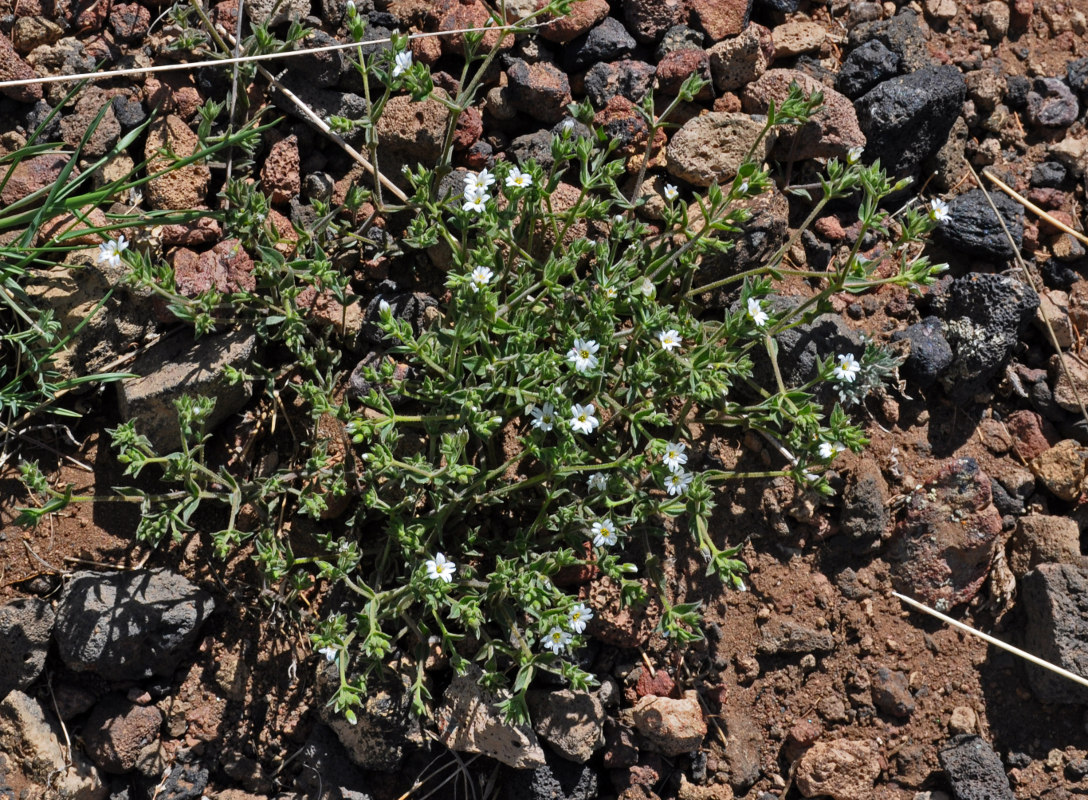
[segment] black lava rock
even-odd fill
[[[507,770],[506,792],[504,796],[508,800],[591,800],[598,796],[598,775],[592,766],[569,762],[545,750],[546,765],[532,770]]]
[[[46,124],[49,115],[54,110],[45,100],[38,100],[27,114],[25,120],[27,131],[32,133],[44,124],[45,126],[39,133],[35,142],[39,143],[59,139],[59,123],[62,115],[57,114]]]
[[[904,330],[893,334],[892,341],[908,340],[910,344],[910,352],[900,370],[904,378],[909,382],[920,387],[925,388],[933,384],[944,370],[951,364],[953,356],[952,350],[943,334],[941,322],[935,317],[927,317],[920,322],[909,326]]]
[[[955,800],[1015,800],[1015,796],[1011,790],[1001,760],[988,742],[973,734],[963,734],[953,738],[950,744],[938,752],[939,763],[946,772]]]
[[[1029,120],[1035,127],[1052,128],[1060,128],[1070,126],[1079,116],[1079,105],[1076,97],[1064,82],[1056,78],[1039,78],[1034,81],[1032,89],[1026,96],[1026,103]]]
[[[1051,161],[1038,164],[1033,170],[1030,181],[1031,187],[1046,188],[1059,188],[1066,177],[1067,173],[1066,167],[1059,162]]]
[[[1070,88],[1079,95],[1083,101],[1088,102],[1088,57],[1072,61],[1067,64],[1067,75],[1066,80]]]
[[[144,122],[148,116],[141,102],[126,95],[116,95],[112,101],[114,114],[124,131],[130,131]]]
[[[659,61],[671,52],[684,49],[703,49],[704,37],[703,33],[685,25],[677,25],[667,31],[655,51],[655,58]]]
[[[1024,647],[1044,660],[1077,674],[1084,674],[1088,666],[1088,570],[1069,564],[1048,563],[1039,565],[1023,577],[1021,584],[1022,601],[1026,614]],[[1071,704],[1088,704],[1088,690],[1048,670],[1028,664],[1026,668],[1029,684],[1036,698],[1042,703]]]
[[[897,75],[900,62],[900,57],[889,49],[879,40],[873,39],[852,50],[843,62],[836,83],[837,89],[846,96],[852,99],[856,99],[877,85]]]
[[[1023,76],[1008,76],[1006,79],[1006,87],[1005,104],[1014,110],[1019,110],[1025,108],[1027,101],[1027,96],[1032,88],[1032,84],[1031,80]]]
[[[67,584],[57,609],[54,635],[62,659],[69,668],[78,671],[92,671],[109,680],[126,680],[173,674],[178,662],[195,642],[202,624],[215,607],[213,597],[180,575],[161,569],[120,573],[78,572]]]
[[[939,241],[953,251],[1000,261],[1014,258],[1022,242],[1024,219],[1024,210],[1019,204],[1002,194],[994,193],[990,195],[1015,244],[1015,249],[1006,236],[998,219],[982,190],[975,189],[957,197],[949,205],[949,217],[936,228],[935,235]]]
[[[891,521],[888,488],[878,465],[872,459],[862,458],[850,476],[843,494],[843,506],[840,518],[840,528],[842,533],[854,540],[871,545],[878,545]]]
[[[883,82],[858,99],[855,105],[860,126],[867,139],[866,159],[880,159],[883,166],[892,174],[908,174],[914,172],[925,159],[935,154],[945,142],[961,110],[967,86],[959,70],[951,66],[927,68]]]
[[[756,0],[755,4],[759,7],[772,11],[784,13],[792,13],[798,11],[801,4],[801,0]]]
[[[1064,291],[1068,291],[1080,278],[1078,273],[1057,259],[1050,258],[1040,266],[1040,272],[1047,287]]]
[[[514,138],[510,145],[509,153],[513,155],[517,163],[524,164],[529,160],[534,160],[544,171],[550,171],[554,161],[552,153],[552,146],[553,136],[547,131],[537,131]]]
[[[1038,295],[1027,285],[1007,276],[987,273],[970,273],[951,282],[946,295],[935,300],[938,315],[945,321],[944,334],[954,353],[951,365],[940,375],[944,387],[953,399],[969,399],[984,387],[986,382],[998,372],[1010,356],[1039,304]]]
[[[616,60],[630,53],[637,43],[619,20],[613,17],[606,17],[601,23],[589,31],[586,35],[567,46],[565,53],[564,65],[568,71],[576,72],[596,63]]]
[[[852,29],[849,38],[849,46],[854,47],[871,40],[879,41],[901,58],[900,69],[906,72],[913,72],[934,65],[926,47],[926,34],[919,25],[917,15],[911,10],[905,9],[891,19],[864,23]]]
[[[324,88],[332,88],[339,82],[344,65],[344,59],[340,51],[330,50],[329,51],[298,56],[293,59],[292,67],[300,73],[306,75],[312,85]],[[321,30],[314,30],[301,44],[307,49],[325,47],[337,44],[337,40]]]
[[[584,91],[596,108],[602,108],[613,96],[620,95],[634,103],[639,103],[649,91],[655,78],[656,70],[654,66],[646,62],[635,60],[626,60],[612,63],[600,63],[593,65],[586,74],[584,81]]]

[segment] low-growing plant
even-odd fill
[[[712,282],[701,278],[704,260],[726,253],[748,217],[747,204],[775,182],[768,168],[749,159],[730,182],[684,198],[677,186],[664,186],[658,226],[644,222],[645,193],[622,185],[627,159],[582,106],[551,138],[551,165],[501,162],[483,171],[452,171],[452,132],[499,47],[478,53],[482,36],[470,36],[461,92],[453,98],[435,93],[426,66],[412,63],[400,39],[391,51],[360,55],[359,74],[380,89],[362,126],[375,166],[382,142],[373,137],[384,100],[401,89],[442,102],[451,112],[445,148],[436,165],[408,168],[409,201],[402,210],[369,196],[391,215],[405,209],[411,215],[399,248],[425,254],[446,265],[445,296],[431,322],[405,319],[401,293],[380,294],[367,319],[381,334],[385,351],[359,374],[370,388],[359,401],[334,402],[343,380],[333,333],[309,326],[296,301],[304,286],[333,293],[345,307],[356,299],[349,277],[330,269],[330,253],[355,236],[354,215],[323,208],[319,225],[303,234],[291,260],[278,253],[257,193],[243,183],[228,183],[227,233],[245,240],[258,259],[256,291],[180,298],[163,263],[130,257],[136,281],[162,294],[202,333],[241,318],[257,326],[268,343],[285,346],[296,363],[254,365],[233,378],[259,378],[276,401],[289,386],[317,417],[331,412],[346,423],[358,458],[333,463],[318,447],[270,476],[242,479],[204,458],[206,401],[186,400],[179,407],[184,444],[177,454],[156,454],[130,423],[113,431],[119,458],[133,474],[153,464],[179,490],[157,495],[127,489],[125,499],[144,504],[140,535],[155,542],[188,531],[194,509],[209,501],[228,503],[229,523],[212,538],[221,556],[250,541],[265,578],[290,598],[319,581],[355,599],[316,622],[312,645],[340,670],[333,706],[351,721],[372,677],[400,652],[414,657],[413,704],[423,714],[430,698],[423,666],[434,643],[458,673],[476,663],[488,688],[508,688],[503,708],[511,721],[527,718],[525,693],[539,673],[551,671],[579,689],[594,683],[576,657],[598,608],[556,583],[566,568],[586,569],[610,579],[625,603],[642,602],[652,589],[663,608],[657,632],[681,644],[701,637],[698,602],[675,603],[653,552],[666,530],[688,530],[712,575],[741,590],[746,566],[710,523],[717,497],[734,480],[790,476],[808,490],[831,493],[821,473],[840,452],[864,447],[864,434],[846,413],[895,370],[896,359],[874,344],[823,360],[807,383],[788,387],[777,364],[777,336],[828,310],[830,295],[892,284],[913,288],[930,283],[938,271],[920,252],[938,209],[885,212],[880,202],[904,188],[856,152],[828,162],[817,186],[794,190],[812,204],[807,220],[763,263]],[[860,225],[855,245],[821,272],[788,266],[785,256],[829,202],[857,196]],[[688,456],[697,444],[696,427],[760,434],[781,454],[773,469],[697,469]],[[318,555],[299,556],[277,521],[296,512],[320,518],[331,496],[356,498],[344,522],[318,528]],[[793,88],[785,102],[770,107],[761,137],[809,119],[821,101]],[[693,76],[672,106],[655,115],[652,97],[640,107],[651,144],[676,104],[696,97],[703,83]],[[794,305],[775,303],[776,286],[786,277],[811,279],[813,295]],[[860,245],[870,232],[887,244],[879,264],[862,259]],[[732,294],[726,307],[704,309],[695,298],[725,289]],[[236,524],[242,504],[256,505],[259,521],[251,531]],[[758,361],[768,365],[772,384],[756,380]],[[51,492],[28,467],[27,483]],[[560,204],[565,180],[577,194]],[[350,212],[367,197],[356,190]],[[52,491],[56,503],[73,499]]]

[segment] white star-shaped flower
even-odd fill
[[[610,519],[603,519],[594,522],[591,527],[592,540],[595,547],[599,547],[614,546],[618,540],[618,533],[614,524]]]
[[[485,168],[478,173],[470,173],[464,176],[464,181],[466,193],[472,191],[486,192],[495,182],[495,176]]]
[[[667,476],[665,480],[666,489],[668,494],[673,496],[682,494],[692,482],[694,475],[689,472],[676,471]]]
[[[573,632],[580,634],[584,632],[587,624],[594,616],[592,609],[583,603],[578,603],[570,610],[570,626]]]
[[[666,200],[673,201],[678,197],[679,193],[677,187],[672,184],[666,184],[663,193]]]
[[[833,376],[841,381],[848,382],[853,382],[860,371],[861,365],[852,354],[845,354],[836,357],[836,365],[832,371]]]
[[[440,551],[434,558],[427,561],[425,565],[428,577],[432,580],[439,580],[446,583],[451,583],[453,579],[456,568],[456,564],[452,560],[448,560]]]
[[[850,165],[856,164],[860,159],[863,153],[864,149],[862,146],[857,146],[849,149],[847,153],[847,163]]]
[[[846,447],[841,442],[837,441],[833,443],[829,442],[821,442],[818,449],[820,458],[826,460],[831,460],[840,453],[845,451]]]
[[[593,432],[599,426],[599,420],[594,416],[595,412],[595,407],[591,404],[584,405],[574,404],[571,411],[572,416],[570,422],[571,428],[578,432],[588,434]]]
[[[587,479],[587,487],[590,491],[599,492],[607,491],[608,479],[605,473],[601,472],[595,472]]]
[[[535,428],[543,432],[547,432],[553,429],[555,421],[555,412],[554,405],[549,402],[545,402],[542,407],[533,406],[530,412],[533,418],[532,425]]]
[[[485,190],[466,186],[462,208],[465,211],[483,212],[490,197]]]
[[[105,242],[100,245],[99,254],[97,259],[98,263],[104,263],[111,267],[116,268],[121,266],[121,253],[130,245],[123,234],[118,236],[117,240],[110,240]]]
[[[412,54],[410,50],[405,50],[396,54],[394,60],[394,68],[392,74],[393,78],[398,77],[409,69],[412,64]]]
[[[677,348],[681,345],[681,338],[678,331],[671,329],[659,332],[657,336],[663,349],[667,351],[671,351]]]
[[[682,442],[670,442],[666,446],[662,461],[671,472],[675,472],[681,470],[683,465],[687,463],[686,444]]]
[[[743,180],[739,185],[737,189],[738,194],[743,195],[747,194],[749,190],[749,183],[747,180]]]
[[[470,285],[474,293],[477,292],[482,288],[487,286],[493,276],[493,272],[489,268],[482,266],[475,267],[470,276],[471,281]]]
[[[748,310],[748,316],[752,319],[756,326],[761,327],[768,321],[769,315],[762,308],[760,301],[756,298],[749,298],[747,302]]]
[[[557,655],[566,649],[571,643],[573,638],[571,634],[558,627],[553,627],[544,640],[543,644],[545,648],[550,650]]]
[[[929,214],[932,219],[938,223],[943,222],[950,217],[950,210],[948,204],[940,198],[934,198],[930,203],[930,209]]]
[[[530,174],[523,172],[516,166],[513,166],[506,177],[505,184],[507,187],[523,189],[532,186],[532,178]]]
[[[599,345],[593,340],[576,339],[570,351],[568,351],[567,357],[568,361],[572,362],[576,371],[580,373],[585,373],[597,367],[598,360],[595,354],[599,351]]]
[[[332,646],[326,646],[318,650],[318,653],[324,656],[328,662],[332,662],[337,657],[338,649]]]

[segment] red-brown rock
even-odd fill
[[[300,158],[297,136],[291,135],[273,144],[261,170],[261,181],[262,189],[273,205],[283,205],[299,194],[301,186],[300,167]]]
[[[69,156],[60,154],[48,154],[21,160],[13,169],[9,178],[0,191],[0,202],[7,206],[35,192],[56,182],[69,159]],[[78,168],[73,172],[78,175]]]
[[[0,81],[25,80],[34,80],[37,76],[32,67],[17,53],[8,37],[0,35]],[[41,83],[31,83],[23,86],[8,87],[0,90],[3,95],[19,102],[32,103],[43,98],[42,87]]]
[[[253,262],[238,240],[229,239],[221,242],[209,251],[199,254],[182,247],[173,254],[171,261],[174,269],[176,286],[179,293],[190,298],[213,288],[222,293],[254,289]]]
[[[540,29],[540,36],[546,40],[557,43],[565,44],[584,34],[604,19],[609,14],[609,5],[607,0],[576,0],[571,6],[570,13],[552,22]]]
[[[691,22],[705,31],[712,41],[716,42],[726,37],[740,34],[746,26],[751,5],[751,0],[689,0]]]
[[[694,99],[705,101],[711,99],[713,93],[709,61],[706,51],[692,48],[672,51],[666,54],[658,63],[656,73],[657,84],[659,93],[671,97],[679,95],[683,82],[694,74],[703,78],[708,82]]]

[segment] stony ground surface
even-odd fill
[[[948,278],[921,298],[892,290],[835,298],[835,312],[782,346],[793,371],[863,334],[905,349],[902,381],[867,403],[871,448],[836,461],[836,499],[822,502],[783,482],[745,483],[721,499],[715,524],[722,541],[739,545],[751,572],[747,593],[706,580],[700,555],[678,536],[664,554],[676,600],[702,600],[707,612],[707,641],[679,650],[652,634],[656,607],[620,611],[610,586],[590,581],[577,588],[598,612],[586,660],[603,684],[591,695],[542,686],[532,700],[534,727],[511,732],[498,726],[473,681],[434,672],[437,719],[423,730],[406,715],[396,686],[376,689],[356,729],[323,713],[323,664],[243,552],[227,564],[214,560],[200,534],[163,553],[133,545],[134,513],[113,505],[73,509],[26,533],[10,524],[21,490],[7,475],[0,490],[0,798],[262,799],[420,797],[878,799],[1068,798],[1088,793],[1088,693],[903,606],[890,592],[896,588],[1081,674],[1088,674],[1088,571],[1081,547],[1087,524],[1088,425],[1079,402],[1088,396],[1088,260],[1083,244],[997,193],[1011,244],[964,162],[990,170],[1053,217],[1083,231],[1088,171],[1088,7],[1058,0],[817,3],[762,0],[579,0],[571,16],[511,45],[457,136],[457,166],[478,170],[498,159],[542,158],[567,103],[589,97],[608,131],[642,152],[632,107],[652,85],[665,98],[694,70],[713,80],[649,164],[648,192],[676,182],[683,191],[732,177],[755,115],[793,81],[826,92],[826,109],[811,127],[776,142],[779,186],[807,181],[813,162],[857,147],[952,207],[930,250],[952,266]],[[146,421],[152,436],[160,400],[192,362],[206,391],[217,391],[218,364],[246,359],[253,344],[237,334],[204,351],[137,298],[118,298],[67,357],[71,369],[95,369],[157,333],[167,334],[125,388],[76,399],[84,418],[70,430],[83,446],[54,466],[57,480],[94,494],[121,482],[102,432],[126,414]],[[0,4],[0,79],[162,63],[179,31],[163,24],[160,4],[23,0]],[[131,157],[192,146],[198,105],[225,91],[219,75],[167,73],[91,86],[51,124],[49,136],[75,145],[104,103],[110,106],[90,148],[102,152],[156,107],[162,115]],[[339,198],[360,173],[285,100],[257,81],[252,103],[270,100],[289,116],[257,153],[275,222],[285,233],[312,218],[311,199]],[[163,246],[184,292],[252,282],[251,257],[208,222],[163,231]],[[487,19],[479,0],[356,3],[375,39],[392,31],[449,31]],[[435,156],[443,115],[395,97],[381,127],[386,173]],[[362,100],[340,55],[324,55],[291,66],[283,81],[322,115],[356,113]],[[0,150],[15,149],[64,95],[59,86],[0,89]],[[764,197],[729,269],[758,262],[805,214],[800,200]],[[388,279],[401,291],[440,294],[441,274],[356,250],[356,290],[367,299]],[[59,270],[39,276],[34,288],[68,320],[78,319],[117,277],[85,271],[77,282]],[[843,205],[819,219],[790,257],[817,270],[856,237],[855,210]],[[221,171],[196,166],[147,190],[145,208],[214,205]],[[248,19],[302,14],[316,44],[343,38],[343,2],[247,4]],[[706,434],[689,463],[725,467],[774,463],[759,441],[735,441]],[[462,42],[455,36],[415,40],[412,53],[452,89]],[[2,186],[4,204],[56,178],[59,161],[48,155]],[[212,7],[212,18],[233,31],[239,5],[227,0]],[[235,412],[219,428],[225,443],[249,433]]]

